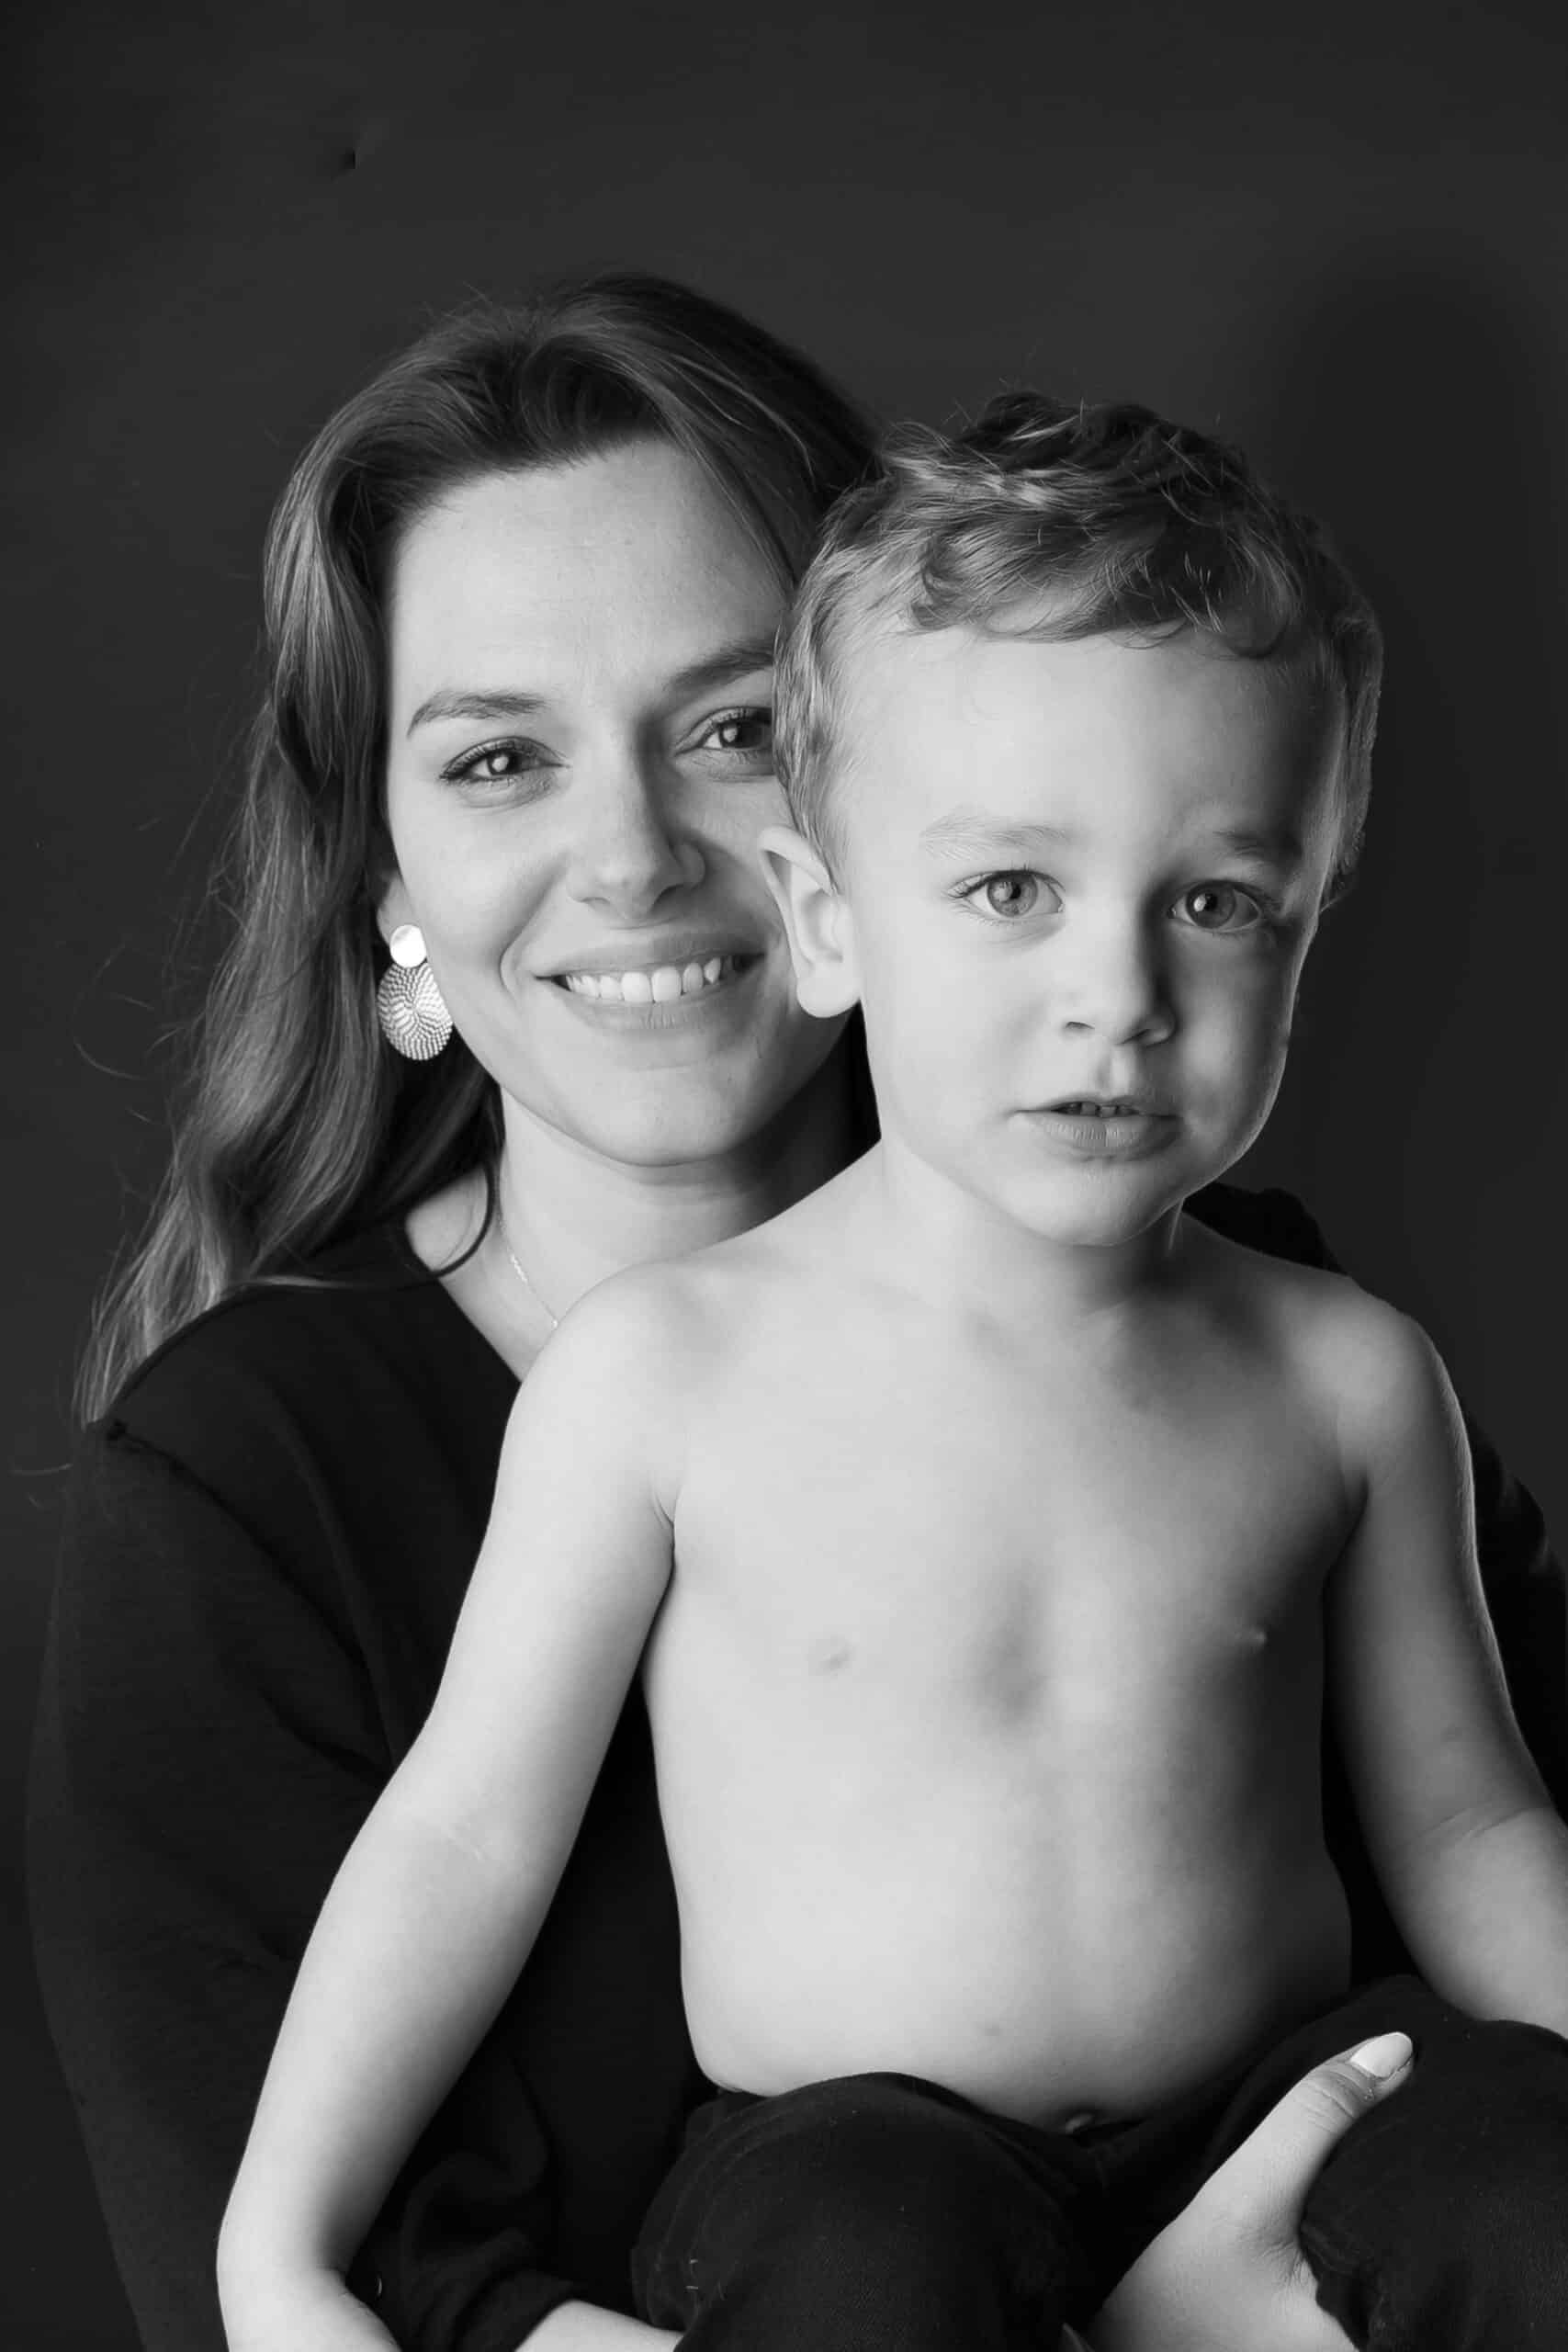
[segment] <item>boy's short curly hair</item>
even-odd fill
[[[884,444],[879,477],[842,499],[797,590],[781,642],[776,690],[777,761],[796,824],[833,869],[842,854],[832,789],[845,758],[843,664],[856,639],[882,628],[924,631],[957,627],[1062,641],[1107,635],[1154,642],[1190,628],[1215,639],[1237,657],[1305,673],[1339,710],[1338,834],[1329,889],[1339,888],[1354,865],[1364,825],[1382,667],[1382,637],[1373,611],[1319,525],[1263,486],[1239,451],[1133,404],[1077,405],[1022,390],[999,397],[956,436],[915,424],[897,428]]]

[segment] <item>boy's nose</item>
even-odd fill
[[[1093,1035],[1111,1045],[1153,1044],[1170,1036],[1176,1023],[1155,943],[1143,926],[1128,923],[1107,927],[1080,940],[1066,971],[1059,974],[1058,1012],[1065,1030]]]
[[[652,910],[669,889],[693,886],[702,879],[706,867],[699,843],[681,828],[659,775],[649,764],[628,754],[604,763],[594,775],[580,777],[567,873],[567,891],[580,901],[603,905],[623,920],[636,920]]]

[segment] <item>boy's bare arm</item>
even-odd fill
[[[1516,2017],[1568,2032],[1568,1830],[1551,1807],[1512,1716],[1475,1563],[1468,1450],[1453,1393],[1436,1352],[1414,1323],[1371,1300],[1354,1309],[1341,1408],[1346,1453],[1366,1480],[1359,1524],[1331,1580],[1328,1619],[1330,1692],[1370,1849],[1388,1901],[1416,1964],[1439,1994],[1478,2015]]]
[[[380,1799],[340,1870],[304,1959],[224,2223],[220,2272],[231,2342],[247,2346],[348,2343],[332,2307],[344,2269],[414,2141],[493,2018],[528,1954],[564,1865],[671,1570],[670,1524],[661,1502],[670,1369],[642,1287],[613,1285],[577,1308],[534,1371],[508,1430],[491,1522],[429,1722]]]

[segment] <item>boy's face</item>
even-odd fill
[[[886,638],[863,650],[844,715],[845,772],[837,790],[841,842],[840,929],[863,1008],[884,1132],[891,1143],[1032,1230],[1065,1242],[1107,1244],[1132,1238],[1238,1159],[1264,1125],[1282,1072],[1296,989],[1335,846],[1332,783],[1339,730],[1300,682],[1240,660],[1190,632],[1149,647],[1107,638],[1050,643],[952,630]]]

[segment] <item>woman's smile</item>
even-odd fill
[[[684,963],[570,972],[553,983],[596,1022],[621,1016],[615,1025],[651,1028],[667,1025],[671,1019],[694,1019],[712,1010],[716,1000],[734,1001],[738,984],[748,978],[762,960],[757,956],[716,955]]]
[[[700,1001],[732,985],[759,961],[766,944],[756,938],[756,925],[695,923],[639,936],[632,933],[565,950],[541,977],[588,1002],[643,1007]]]

